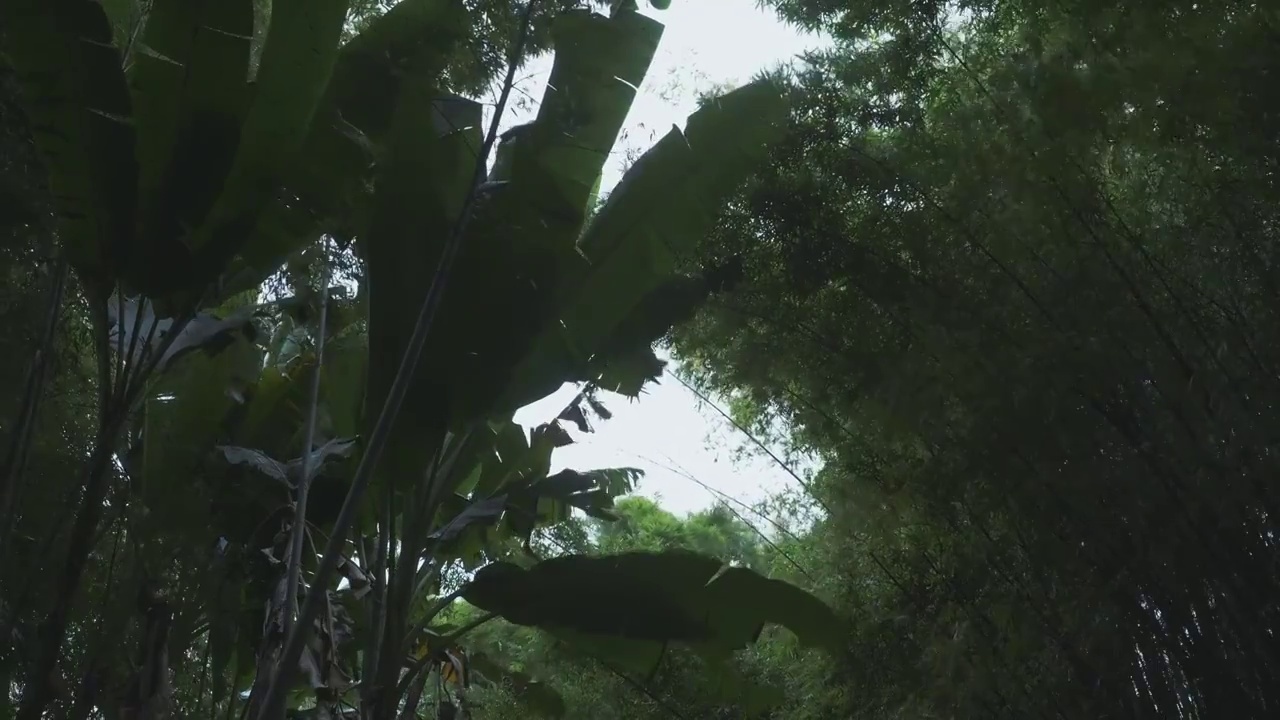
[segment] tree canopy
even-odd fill
[[[834,48],[814,55],[797,78],[791,131],[726,214],[705,249],[710,256],[740,255],[746,279],[674,335],[676,353],[703,386],[735,394],[739,419],[763,432],[782,421],[793,443],[825,460],[814,495],[829,512],[813,539],[858,629],[850,639],[849,698],[834,706],[853,717],[1264,717],[1275,711],[1275,511],[1275,255],[1279,108],[1268,88],[1278,69],[1276,14],[1260,6],[1227,2],[1120,7],[1094,3],[836,4],[798,0],[778,3],[784,17],[833,34]]]

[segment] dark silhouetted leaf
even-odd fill
[[[441,528],[430,535],[429,540],[444,542],[455,540],[466,528],[477,523],[489,525],[496,523],[506,509],[507,505],[507,495],[500,495],[495,497],[483,499],[467,505],[461,512]]]
[[[169,344],[157,366],[157,372],[164,372],[186,353],[199,349],[213,356],[232,343],[241,338],[252,340],[257,337],[257,329],[252,320],[259,306],[248,306],[236,310],[223,319],[211,313],[199,313],[180,328],[178,336]],[[158,317],[151,301],[130,299],[120,303],[116,298],[107,301],[107,313],[111,328],[109,339],[113,348],[123,347],[126,353],[132,348],[134,353],[130,361],[137,362],[147,354],[159,349],[165,342],[174,325],[173,318]],[[119,337],[123,326],[124,338]],[[141,313],[137,307],[142,302]]]
[[[507,563],[495,563],[480,570],[462,595],[469,603],[519,624],[627,640],[687,643],[709,656],[721,656],[755,642],[766,623],[777,623],[791,630],[804,645],[830,648],[839,646],[840,625],[828,607],[808,593],[782,581],[769,579],[744,568],[727,568],[717,559],[681,550],[657,553],[636,552],[604,557],[564,556],[543,561],[526,570]]]
[[[288,487],[292,486],[290,481],[288,468],[286,464],[272,458],[261,451],[249,448],[230,446],[219,446],[218,448],[229,463],[247,465]]]
[[[4,27],[3,50],[8,65],[13,66],[33,138],[48,168],[49,184],[58,217],[58,235],[73,265],[102,290],[111,287],[113,267],[131,253],[137,204],[137,168],[131,100],[121,66],[121,55],[114,43],[111,24],[100,3],[89,0],[7,0],[0,4],[0,27]]]

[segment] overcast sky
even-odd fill
[[[636,403],[612,396],[604,398],[615,417],[598,425],[596,434],[581,436],[577,444],[557,451],[555,469],[633,466],[647,471],[639,493],[659,500],[662,506],[679,515],[712,505],[718,491],[752,504],[796,482],[765,456],[735,461],[734,454],[747,441],[712,408],[700,408],[698,398],[673,378],[667,378]],[[752,0],[674,0],[668,11],[652,11],[642,11],[667,25],[649,73],[638,94],[602,180],[602,191],[610,190],[620,177],[628,150],[644,150],[695,110],[698,92],[727,83],[735,86],[749,80],[757,71],[787,61],[817,41],[802,36],[778,22],[770,11],[759,11]],[[517,414],[518,421],[529,426],[552,419],[576,393],[570,386]],[[532,62],[517,90],[522,97],[540,99],[550,70],[550,56]],[[530,102],[508,114],[503,124],[509,126],[529,121],[536,112],[536,102]],[[705,489],[689,476],[715,490]]]

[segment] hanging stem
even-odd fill
[[[298,598],[306,521],[306,513],[310,486],[314,472],[314,448],[327,328],[327,316],[329,287],[331,279],[331,264],[328,252],[328,238],[323,238],[321,245],[324,268],[321,285],[318,332],[315,342],[315,364],[310,393],[308,411],[304,436],[301,476],[298,483],[290,546],[290,555],[287,571],[287,583],[283,633],[286,638],[293,630],[298,609]]]
[[[417,659],[404,674],[397,688],[397,697],[408,692],[426,667],[431,661],[431,655],[427,654],[421,658]],[[496,618],[498,613],[489,612],[481,615],[450,633],[442,637],[440,642],[446,647],[451,645],[467,633]]]
[[[13,429],[0,478],[0,564],[4,559],[4,550],[10,547],[9,538],[14,523],[12,514],[19,481],[29,453],[40,401],[46,384],[56,331],[69,271],[69,261],[63,256],[58,261],[46,309],[45,321],[38,346],[27,376],[16,424]]]

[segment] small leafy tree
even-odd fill
[[[497,137],[496,128],[536,17],[536,2],[525,7],[493,123],[485,133],[479,103],[454,93],[457,50],[475,22],[463,5],[442,0],[405,0],[343,44],[346,0],[213,3],[156,0],[144,9],[81,0],[19,1],[3,6],[4,54],[16,71],[55,198],[60,243],[87,301],[96,340],[100,415],[64,557],[33,558],[62,571],[48,587],[45,611],[30,593],[2,619],[23,641],[20,719],[35,720],[57,706],[82,716],[148,717],[244,711],[256,718],[345,717],[348,706],[375,720],[418,716],[424,670],[473,626],[494,615],[552,633],[639,672],[654,667],[671,641],[686,644],[714,663],[754,640],[766,622],[783,624],[814,645],[831,639],[830,612],[798,589],[696,553],[674,552],[537,558],[529,547],[533,531],[579,510],[602,518],[637,477],[628,469],[549,473],[551,453],[571,440],[563,426],[602,412],[596,389],[635,395],[663,369],[649,345],[732,277],[732,266],[677,275],[678,258],[709,230],[717,208],[764,153],[787,109],[775,83],[761,79],[710,102],[643,156],[588,221],[601,171],[663,29],[624,3],[606,17],[584,9],[557,13],[551,31],[556,64],[536,121]],[[332,266],[339,254],[362,265],[355,298],[336,292],[328,269],[318,289],[262,299],[258,288],[283,264]],[[528,431],[511,422],[514,411],[570,381],[585,389],[557,419]],[[436,619],[460,599],[486,613],[459,628]],[[195,688],[170,680],[188,666],[201,677]],[[98,607],[83,602],[86,585],[102,592]],[[28,511],[13,507],[18,529]]]

